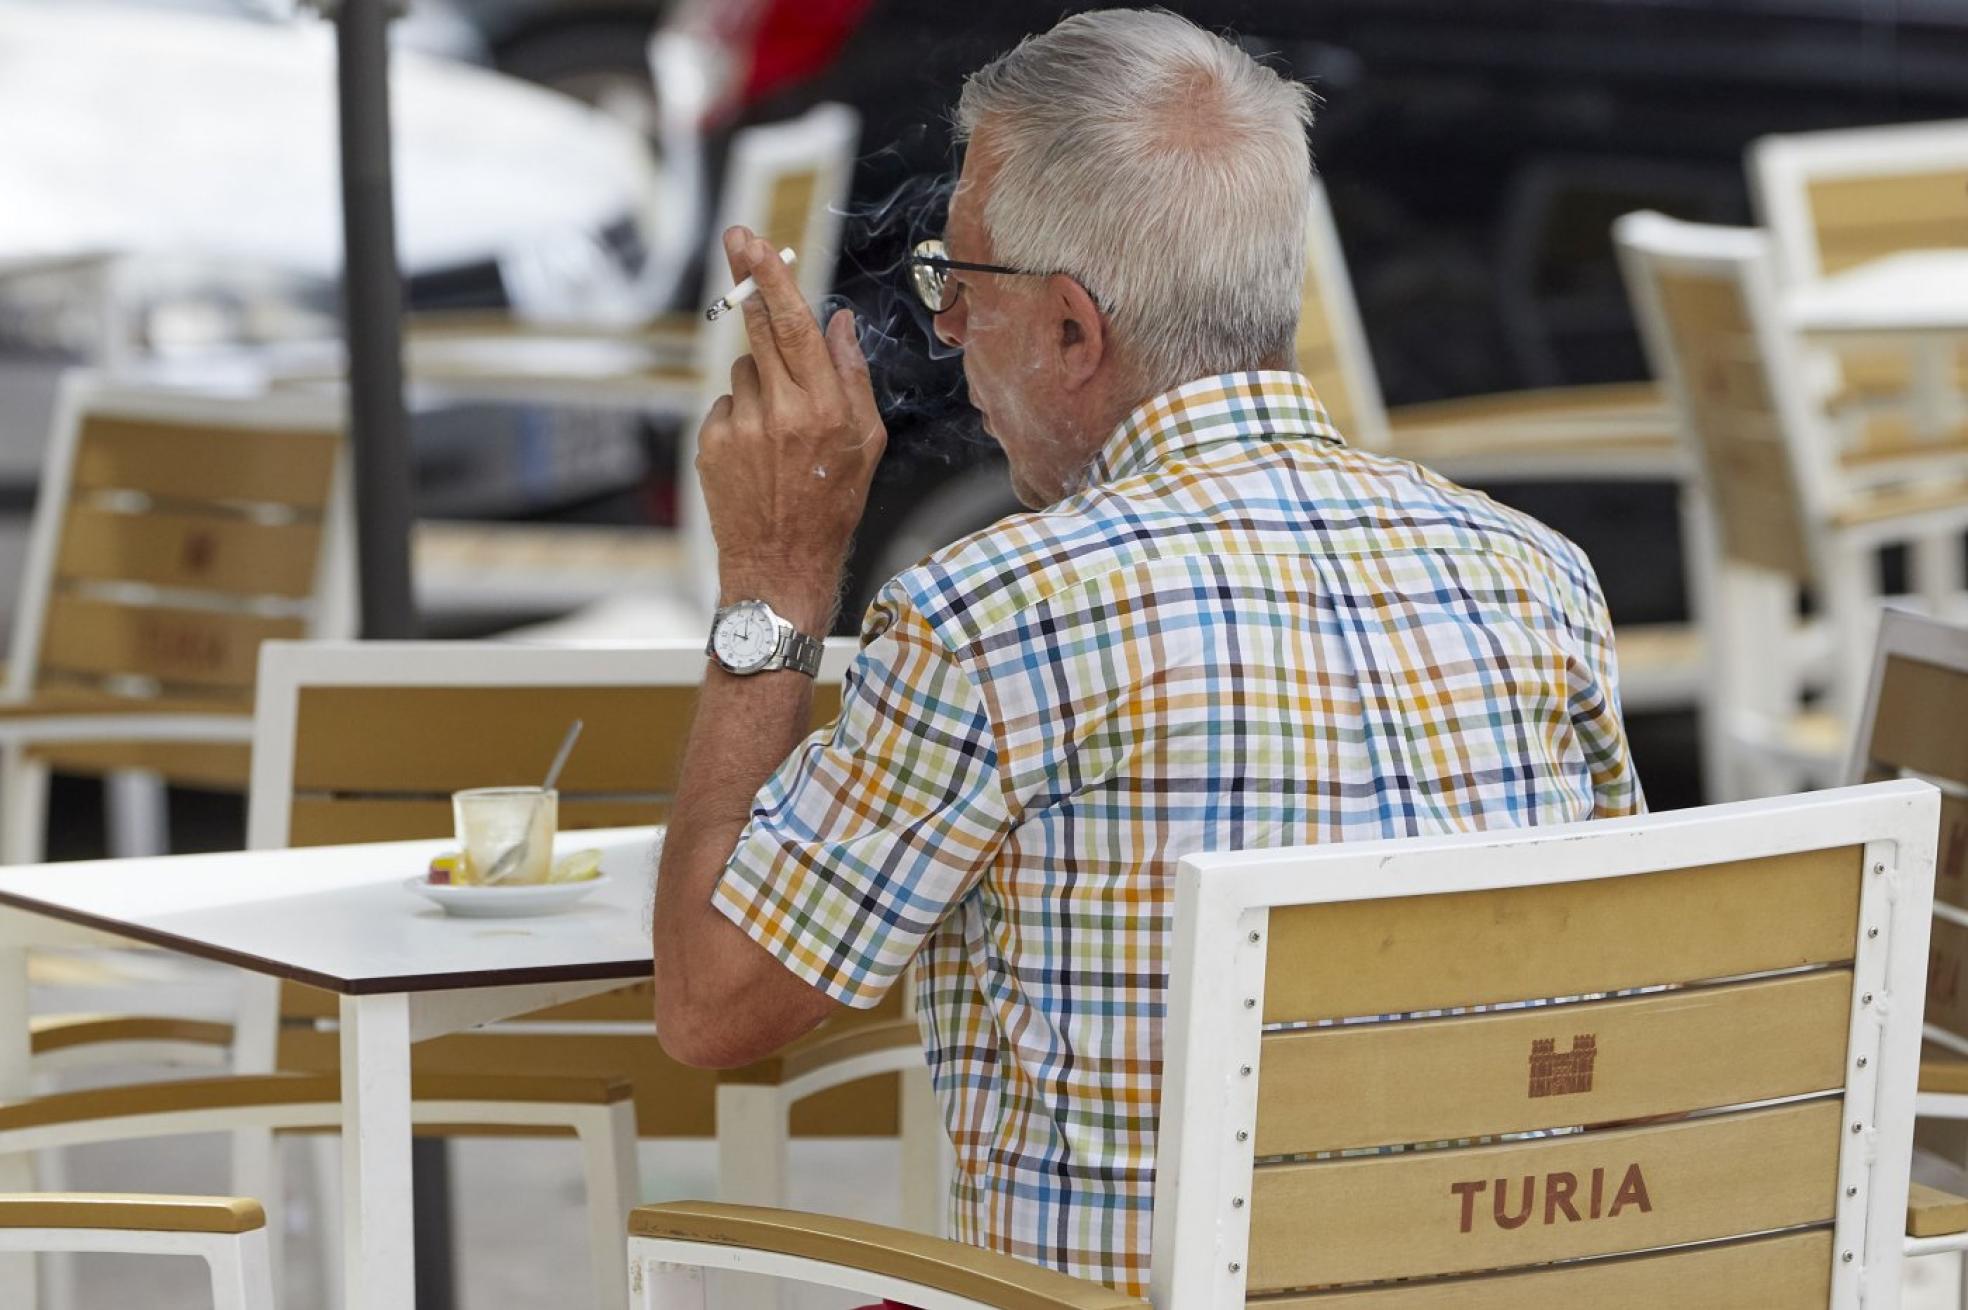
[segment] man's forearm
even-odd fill
[[[771,1049],[805,1032],[834,1004],[800,981],[711,905],[712,891],[749,819],[752,802],[759,789],[809,732],[814,681],[800,672],[778,671],[741,678],[709,665],[684,754],[675,804],[663,849],[652,929],[657,1008],[665,1045],[674,1055],[700,1063],[742,1062],[755,1056],[754,1045]],[[831,616],[831,589],[824,603],[806,596],[771,598],[771,603],[804,632],[825,632]]]

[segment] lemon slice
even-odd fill
[[[471,882],[468,863],[462,852],[450,852],[434,857],[428,864],[427,879],[431,884],[446,885],[459,885]]]
[[[585,849],[568,854],[557,861],[551,871],[548,881],[552,883],[568,883],[588,881],[597,878],[600,874],[602,852],[598,849]]]

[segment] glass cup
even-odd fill
[[[495,787],[459,791],[453,794],[456,835],[464,857],[461,882],[486,885],[496,864],[522,842],[525,846],[510,869],[497,883],[508,886],[546,883],[551,872],[553,840],[557,829],[557,792],[536,787]]]

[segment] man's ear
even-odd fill
[[[1090,381],[1099,371],[1109,350],[1104,319],[1095,301],[1077,280],[1058,273],[1049,280],[1048,292],[1052,300],[1063,378],[1070,389],[1076,389]]]

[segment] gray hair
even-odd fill
[[[1304,271],[1313,97],[1308,88],[1262,65],[1238,47],[1167,11],[1103,10],[1070,16],[1046,33],[1029,38],[967,79],[955,114],[960,140],[983,128],[999,167],[982,217],[998,261],[1029,269],[1070,274],[1085,285],[1108,316],[1124,355],[1156,391],[1220,372],[1243,370],[1290,350],[1296,330]]]

